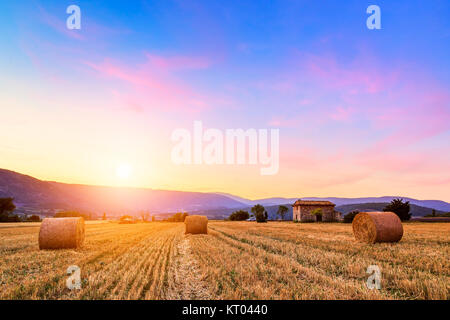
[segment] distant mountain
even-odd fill
[[[215,193],[218,194],[223,195],[240,202],[245,204],[251,206],[258,204],[260,204],[266,206],[275,205],[279,205],[289,203],[294,203],[299,198],[289,198],[277,197],[260,199],[252,200],[247,199],[230,194],[226,193]]]
[[[288,217],[292,218],[292,205],[298,198],[285,198],[279,197],[251,200],[229,194],[213,193],[187,192],[138,188],[124,188],[68,184],[38,180],[32,177],[0,168],[0,197],[14,197],[18,212],[50,214],[58,210],[79,210],[97,213],[106,212],[110,215],[127,213],[134,214],[146,209],[156,214],[172,213],[182,211],[205,214],[212,218],[224,218],[237,209],[249,210],[253,205],[258,204],[265,206],[271,219],[275,219],[278,205],[285,204],[289,209]],[[382,207],[396,197],[386,195],[386,197],[346,198],[328,197],[330,198],[300,197],[306,200],[327,200],[336,204],[338,209],[346,205],[364,205],[368,204],[375,209]],[[403,198],[419,208],[414,207],[413,215],[418,216],[428,214],[431,208],[445,212],[450,212],[450,204],[446,202],[437,200],[419,200],[403,197]],[[343,207],[343,210],[352,210],[357,207]]]
[[[344,215],[350,212],[355,210],[362,211],[382,211],[390,203],[386,202],[381,202],[379,203],[363,203],[351,204],[336,206],[335,210],[340,212]],[[236,209],[211,209],[207,210],[203,210],[196,213],[206,215],[212,219],[224,219],[228,217]],[[433,209],[431,208],[410,204],[411,211],[412,217],[422,217],[426,215],[431,214]],[[267,206],[265,204],[265,208],[268,213],[269,220],[278,220],[277,212],[279,205],[275,205]],[[285,220],[292,220],[293,216],[293,209],[291,203],[286,204],[281,204],[289,208],[289,210],[285,216]],[[250,206],[239,209],[251,213],[251,206]],[[444,211],[436,210],[436,214],[445,213]]]
[[[221,208],[223,209],[215,209],[201,210],[191,213],[196,214],[206,215],[208,218],[221,220],[229,217],[232,212],[236,211],[237,209],[227,209]],[[263,205],[268,213],[269,220],[278,220],[277,212],[279,205],[270,205],[272,206]],[[293,214],[293,209],[291,204],[284,204],[289,210],[285,216],[285,220],[292,220]],[[251,209],[252,205],[240,208],[238,210],[243,210],[249,212],[251,215]]]
[[[237,201],[245,205],[253,205],[254,201],[246,199],[241,197],[226,193],[220,193],[218,192],[214,194],[216,194],[224,196],[236,201]]]
[[[383,211],[384,207],[385,207],[390,203],[386,202],[387,203],[368,203],[352,204],[337,206],[336,210],[344,214],[348,213],[355,210],[362,211]],[[426,215],[431,214],[433,209],[431,208],[420,206],[414,204],[410,204],[411,214],[414,217],[422,217]],[[446,213],[437,209],[436,212],[437,214]]]
[[[105,211],[109,214],[123,214],[124,212],[135,213],[141,210],[149,210],[153,212],[170,212],[203,210],[213,208],[239,208],[246,205],[224,196],[212,193],[188,192],[130,188],[122,188],[68,184],[53,182],[43,181],[11,171],[0,169],[0,197],[13,197],[19,212],[29,210],[43,211],[48,210],[80,210],[100,213]]]
[[[391,201],[396,198],[401,198],[415,205],[434,209],[439,210],[446,212],[450,212],[450,204],[444,201],[438,200],[419,200],[411,198],[398,196],[369,197],[353,198],[325,197],[304,197],[302,196],[298,198],[271,198],[255,200],[249,200],[223,193],[222,195],[228,196],[234,199],[241,199],[247,202],[239,201],[248,205],[262,204],[260,205],[280,205],[288,203],[291,204],[300,198],[304,200],[317,200],[330,201],[338,206],[350,204],[373,203],[386,203]]]
[[[347,204],[368,203],[386,203],[391,201],[396,198],[401,198],[406,201],[408,201],[412,204],[416,205],[435,209],[447,212],[450,211],[450,204],[444,201],[438,200],[419,200],[411,198],[398,196],[384,196],[382,197],[373,197],[351,198],[338,198],[334,197],[326,198],[301,198],[308,200],[326,200],[330,201],[334,203],[338,206]]]

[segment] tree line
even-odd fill
[[[385,212],[392,212],[396,214],[401,220],[402,221],[407,221],[411,219],[410,206],[410,205],[409,201],[403,201],[403,199],[397,198],[391,201],[383,210]],[[352,223],[354,218],[360,211],[359,210],[355,210],[351,212],[350,212],[344,216],[344,218],[343,222],[346,223]]]
[[[267,222],[268,217],[268,213],[267,212],[263,206],[259,204],[257,204],[251,208],[251,216],[248,211],[243,210],[239,210],[234,212],[229,216],[227,220],[234,221],[242,221],[250,219],[252,217],[254,217],[257,222]],[[284,220],[285,216],[289,210],[288,207],[284,206],[285,205],[280,205],[277,211],[277,216],[278,216],[283,220]]]
[[[37,222],[41,221],[40,217],[37,215],[30,215],[32,216],[25,215],[21,217],[17,215],[13,215],[13,213],[16,208],[17,207],[13,204],[14,199],[10,197],[8,198],[0,198],[0,222]]]

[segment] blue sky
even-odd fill
[[[4,142],[0,147],[0,166],[31,174],[44,179],[91,184],[115,184],[107,170],[101,171],[105,159],[121,158],[110,162],[132,162],[140,171],[127,185],[188,190],[234,192],[251,197],[274,195],[381,195],[385,193],[450,199],[447,191],[450,184],[449,116],[450,76],[450,1],[344,1],[7,1],[0,4],[0,67],[2,71],[0,83],[4,91],[0,106],[11,121],[0,132]],[[170,134],[175,128],[192,126],[193,120],[201,120],[210,128],[279,128],[281,137],[280,175],[262,178],[246,168],[174,168],[169,164]],[[66,30],[66,7],[72,4],[79,5],[82,13],[82,30]],[[373,3],[381,8],[381,30],[368,30],[366,8]],[[51,150],[57,150],[66,161],[56,164],[45,155]],[[125,151],[119,158],[114,151],[113,142]],[[218,172],[223,181],[211,181],[207,177]],[[244,177],[249,184],[232,188]],[[83,160],[75,160],[80,153]],[[37,160],[32,166],[29,159]]]

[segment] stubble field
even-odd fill
[[[184,224],[159,222],[122,225],[112,222],[87,222],[85,246],[76,250],[39,250],[37,241],[40,224],[0,224],[0,299],[446,299],[450,299],[450,223],[404,223],[405,234],[400,243],[369,245],[355,242],[350,224],[273,222],[266,223],[209,221],[209,235],[184,235]],[[71,264],[81,268],[82,289],[70,290],[66,287],[67,269]],[[366,287],[368,265],[377,265],[381,271],[381,290],[371,290]]]

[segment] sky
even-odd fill
[[[188,1],[74,1],[35,1],[0,1],[0,109],[2,116],[0,131],[0,167],[47,180],[71,183],[207,192],[225,192],[253,199],[273,196],[292,197],[330,196],[349,197],[393,195],[450,201],[450,2],[446,0],[426,1]],[[183,128],[193,133],[193,121],[201,121],[205,129],[279,129],[279,171],[274,175],[261,175],[259,164],[175,164],[170,157],[175,144],[171,139],[174,130]],[[66,7],[74,4],[81,9],[81,30],[68,30]],[[381,29],[369,30],[366,25],[368,5],[379,5],[381,13]]]

